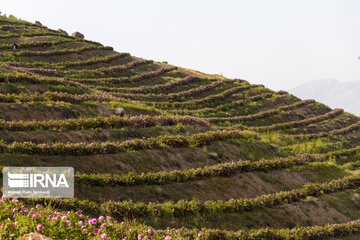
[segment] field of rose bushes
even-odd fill
[[[94,83],[102,85],[109,84],[129,83],[133,83],[148,79],[149,79],[162,76],[166,73],[173,71],[177,69],[177,67],[170,67],[168,68],[164,68],[146,73],[140,74],[134,76],[128,77],[118,77],[108,78],[110,77],[104,78],[81,78],[76,81],[82,82],[89,83]],[[102,90],[101,86],[97,86],[98,89]]]
[[[313,183],[304,185],[303,187],[295,190],[279,192],[274,194],[264,195],[255,198],[237,199],[231,199],[228,201],[211,201],[201,202],[196,200],[188,201],[182,200],[177,202],[154,203],[145,204],[140,202],[125,201],[121,202],[108,202],[102,206],[108,214],[118,218],[136,218],[144,216],[152,216],[156,217],[167,216],[185,216],[205,214],[232,213],[242,213],[252,211],[263,208],[269,208],[281,205],[299,201],[309,196],[317,197],[323,194],[327,194],[348,189],[356,188],[360,186],[360,177],[347,177],[342,179],[332,181],[328,183]]]
[[[72,155],[74,156],[96,154],[113,154],[126,151],[136,151],[150,149],[161,149],[167,147],[179,148],[184,147],[199,147],[211,144],[216,141],[231,139],[242,139],[250,141],[260,138],[256,133],[237,130],[221,130],[219,131],[209,131],[204,133],[200,133],[189,136],[180,136],[182,135],[170,136],[166,135],[162,136],[143,139],[134,139],[121,142],[108,142],[76,143],[71,143],[35,144],[31,142],[14,142],[11,144],[0,142],[0,153],[15,153],[37,155],[60,155],[67,156]]]
[[[159,116],[139,115],[137,116],[122,116],[124,117],[117,116],[109,117],[83,118],[60,120],[38,121],[8,121],[0,120],[0,130],[17,131],[47,130],[59,130],[63,131],[68,130],[75,130],[94,129],[98,128],[105,129],[111,128],[134,127],[144,128],[158,125],[165,126],[169,126],[178,124],[193,125],[210,126],[209,122],[204,119],[188,116]]]
[[[26,32],[19,34],[14,33],[4,34],[0,35],[0,39],[7,39],[21,37],[26,37],[43,36],[59,36],[63,37],[68,35],[61,34],[61,33],[45,31],[38,31],[36,32],[32,32],[26,33]]]
[[[130,57],[130,53],[116,53],[108,56],[92,58],[85,60],[76,61],[72,62],[66,61],[56,63],[40,62],[10,62],[9,61],[8,66],[17,67],[37,67],[50,68],[61,69],[74,67],[91,65],[101,63],[105,63],[121,58]],[[46,44],[55,45],[58,43],[57,42],[65,41],[66,40],[61,40],[59,41],[50,41],[46,42]],[[75,40],[71,39],[68,41],[72,42],[73,41],[77,41],[77,39]],[[42,44],[45,42],[41,42],[37,44]],[[87,40],[83,40],[83,41],[88,42]],[[98,44],[95,41],[94,44]],[[28,46],[31,47],[31,45]]]
[[[168,82],[163,84],[149,85],[147,85],[139,87],[132,88],[120,87],[110,87],[96,86],[96,89],[98,89],[111,92],[114,91],[120,92],[139,93],[145,93],[158,90],[168,90],[184,85],[189,84],[193,82],[205,80],[197,77],[185,77],[185,78],[172,82]],[[113,83],[113,81],[107,80],[106,79],[105,83]],[[135,79],[139,81],[144,79]],[[120,81],[115,82],[119,84]],[[89,79],[87,82],[91,82]],[[128,81],[126,82],[131,82],[131,81],[132,80]],[[135,82],[134,79],[132,82]],[[176,69],[175,67],[174,70]],[[121,81],[124,82],[126,81]]]
[[[90,46],[86,46],[74,49],[58,49],[46,51],[41,51],[21,50],[11,54],[14,56],[25,56],[29,57],[36,56],[52,56],[65,54],[74,53],[80,53],[89,50],[95,50],[93,49],[100,50],[112,50],[112,47],[107,47],[96,45],[88,45]],[[2,52],[3,57],[5,53],[6,56],[6,52]]]
[[[33,94],[24,93],[18,94],[0,94],[0,102],[12,103],[17,102],[37,102],[46,100],[59,101],[67,102],[71,103],[75,103],[91,101],[104,102],[116,101],[121,102],[133,102],[126,99],[122,99],[117,97],[97,93],[83,94],[73,94],[61,92],[56,92],[48,91],[43,93],[39,93],[37,92]]]
[[[301,154],[301,155],[294,157],[293,156],[285,158],[277,158],[268,160],[250,161],[227,162],[211,166],[202,167],[202,168],[182,170],[176,170],[169,172],[154,172],[138,174],[131,172],[124,175],[110,174],[76,174],[76,181],[94,186],[99,186],[114,185],[119,186],[144,185],[142,184],[151,185],[155,184],[160,185],[176,182],[181,182],[194,181],[206,178],[217,177],[228,177],[240,173],[255,171],[265,171],[278,170],[295,166],[308,164],[315,161],[320,162],[327,160],[324,156],[312,154]]]
[[[30,42],[19,43],[18,46],[18,47],[22,48],[35,47],[41,46],[48,45],[54,46],[60,44],[72,42],[76,42],[76,40],[74,39],[63,39],[65,40],[49,41],[38,42],[34,43]],[[0,44],[0,49],[11,49],[13,48],[13,44],[9,44],[5,43],[6,44]]]
[[[235,239],[239,240],[252,239],[282,239],[287,240],[294,239],[298,240],[303,239],[327,239],[330,237],[337,237],[346,236],[360,231],[360,220],[356,220],[341,224],[330,224],[323,226],[315,226],[290,229],[274,229],[268,228],[249,231],[224,231],[212,229],[177,229],[157,230],[149,226],[129,221],[117,221],[109,216],[91,216],[85,215],[79,211],[58,211],[48,206],[37,204],[31,207],[16,199],[11,200],[2,195],[0,207],[1,211],[0,220],[0,236],[4,239],[15,239],[29,232],[36,232],[58,239],[146,239],[162,239],[166,240],[179,239],[195,239],[199,240],[204,239],[210,240],[217,239]]]
[[[160,109],[165,108],[165,110],[168,106],[175,107],[187,107],[194,108],[199,104],[205,104],[203,103],[209,104],[213,103],[215,101],[223,100],[232,95],[241,91],[249,89],[252,87],[258,87],[258,85],[246,85],[244,86],[240,86],[234,87],[223,92],[218,94],[212,95],[199,99],[190,100],[186,101],[170,102],[155,102],[157,103],[151,102],[152,106],[153,105],[160,108]],[[145,102],[143,103],[147,104],[149,103]]]
[[[99,76],[107,74],[111,74],[125,71],[141,65],[149,64],[153,62],[152,60],[135,60],[131,62],[124,65],[119,66],[115,66],[108,68],[87,69],[77,70],[73,69],[63,70],[53,69],[33,68],[17,67],[13,67],[14,70],[25,72],[32,74],[42,74],[59,76],[66,75],[64,76],[74,77],[95,76]],[[84,47],[72,50],[70,50],[75,52],[77,51],[81,52],[85,50],[98,49],[110,50],[113,48],[107,47],[99,46],[91,46],[87,47],[88,49]],[[58,55],[63,53],[60,52],[64,50],[55,50],[53,51],[59,51]],[[9,63],[4,65],[11,66]],[[52,51],[49,51],[50,56]],[[54,52],[55,56],[58,53]],[[71,51],[65,49],[64,51]],[[42,52],[40,50],[40,55]]]
[[[302,120],[291,122],[290,122],[275,124],[269,126],[257,127],[253,127],[258,131],[265,131],[274,130],[285,129],[291,127],[298,127],[302,126],[319,121],[323,121],[324,120],[333,118],[343,113],[345,111],[342,109],[336,109],[323,115],[317,116],[310,118]]]
[[[249,121],[260,118],[266,117],[280,112],[281,111],[295,109],[299,107],[301,107],[314,102],[314,100],[303,100],[290,105],[282,106],[276,109],[272,109],[267,111],[263,111],[255,114],[253,114],[242,116],[229,117],[219,118],[221,117],[215,118],[207,118],[208,121],[213,122],[229,121],[230,122]]]
[[[205,113],[214,112],[214,113],[225,110],[230,109],[232,109],[238,106],[243,106],[247,103],[254,101],[262,100],[273,97],[273,93],[268,93],[262,94],[262,93],[257,95],[248,97],[246,99],[242,99],[228,103],[222,104],[216,107],[207,107],[196,109],[191,110],[187,109],[178,109],[169,110],[167,111],[180,114],[193,113]]]
[[[179,98],[196,96],[198,94],[212,90],[225,84],[226,84],[226,81],[220,80],[222,81],[217,81],[213,82],[208,85],[203,85],[198,88],[195,88],[181,92],[172,93],[166,94],[160,94],[162,93],[156,94],[141,94],[135,93],[129,94],[119,93],[115,93],[115,96],[126,98],[145,98],[155,100],[173,100]],[[111,90],[113,90],[109,92],[118,92],[114,89],[107,89],[107,91]],[[104,90],[104,88],[101,89]]]
[[[275,240],[330,239],[357,239],[360,229],[360,203],[359,199],[360,175],[360,119],[339,109],[332,109],[312,99],[300,99],[283,90],[273,91],[260,84],[254,84],[242,79],[229,79],[220,75],[203,73],[114,51],[94,41],[72,37],[60,31],[51,30],[44,26],[0,15],[0,134],[0,168],[33,164],[56,166],[63,163],[75,168],[75,197],[70,199],[14,199],[4,196],[0,197],[0,239],[16,239],[28,233],[35,232],[54,239],[118,239],[129,240],[154,239],[173,240],[177,239],[210,240]],[[15,42],[18,49],[12,49]]]
[[[353,132],[357,131],[360,127],[360,122],[357,122],[355,123],[340,129],[335,129],[328,132],[322,132],[310,134],[297,134],[291,135],[294,137],[298,139],[307,138],[307,139],[325,137],[335,135],[344,135]]]
[[[205,201],[193,200],[189,201],[185,200],[181,200],[177,202],[170,201],[161,203],[148,203],[128,201],[114,202],[116,201],[107,201],[100,203],[92,202],[87,200],[69,199],[39,199],[27,200],[28,203],[35,204],[43,204],[52,206],[65,211],[82,209],[86,213],[103,213],[121,220],[139,218],[147,216],[158,217],[178,217],[196,215],[212,215],[231,213],[243,213],[267,208],[271,208],[303,200],[310,196],[313,197],[318,197],[322,195],[350,189],[354,189],[359,187],[360,181],[360,177],[346,177],[341,179],[333,180],[329,182],[321,183],[309,183],[300,188],[288,191],[283,191],[273,194],[263,195],[253,198],[231,199],[227,201],[223,201],[219,200],[215,201],[211,200]]]

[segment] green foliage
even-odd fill
[[[177,132],[180,133],[184,133],[185,131],[185,126],[184,128],[183,124],[180,123],[176,125]]]
[[[180,224],[194,228],[207,225],[207,221],[224,221],[223,226],[233,227],[234,215],[258,211],[259,215],[273,207],[274,220],[268,220],[272,224],[280,218],[282,226],[293,227],[299,223],[281,215],[290,204],[311,198],[311,204],[341,210],[341,206],[335,202],[332,193],[358,188],[360,171],[359,136],[360,122],[358,118],[339,109],[334,110],[313,100],[301,100],[283,91],[274,92],[261,85],[254,85],[239,79],[227,79],[219,75],[211,75],[130,56],[126,53],[114,53],[112,48],[87,40],[75,38],[37,24],[28,23],[13,16],[0,16],[0,50],[0,103],[0,129],[2,135],[0,143],[1,161],[9,165],[37,163],[43,165],[72,164],[85,167],[77,170],[75,179],[84,199],[32,199],[22,202],[13,201],[3,198],[0,203],[0,239],[17,238],[28,232],[40,232],[55,239],[167,239],[287,239],[326,239],[330,237],[340,237],[360,231],[359,220],[342,224],[285,229],[265,228],[235,232],[216,229],[176,229],[156,230],[139,223],[145,221],[155,224],[169,220],[164,226]],[[251,194],[255,197],[231,199],[232,195],[222,189],[232,189],[232,181],[241,181],[242,174],[257,171],[256,177],[268,183],[260,190],[270,194],[253,194],[256,190],[244,188],[244,195]],[[130,201],[116,201],[122,197],[112,193],[117,188],[136,198],[138,189],[145,186],[154,191],[139,191],[148,195],[143,198],[159,200],[149,203]],[[276,190],[288,180],[286,176],[292,176],[299,182],[308,180],[312,182],[293,189],[289,183],[283,191]],[[88,221],[101,214],[124,220],[121,224],[109,218],[93,224]],[[197,194],[205,201],[196,200],[190,193],[178,193],[188,187],[199,190]],[[254,226],[254,220],[261,224],[262,219],[247,219],[255,215],[244,215],[244,226]],[[298,224],[316,225],[318,221],[305,211],[308,218]],[[215,186],[205,193],[200,186],[209,182]],[[183,195],[188,198],[174,202],[169,200]],[[338,194],[349,206],[352,202],[344,195]],[[248,173],[247,180],[256,183],[257,179]],[[338,221],[330,209],[328,218]],[[80,215],[79,209],[92,216]],[[13,42],[17,42],[17,49],[13,49]],[[357,216],[341,212],[348,217]],[[83,143],[74,139],[86,139]],[[131,222],[125,219],[139,219]],[[117,141],[107,141],[109,137]]]

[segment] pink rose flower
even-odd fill
[[[40,231],[43,229],[43,224],[42,226],[41,224],[37,226],[37,230]]]

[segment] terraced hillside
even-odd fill
[[[360,153],[360,118],[339,109],[332,109],[313,100],[301,100],[283,91],[275,92],[261,85],[255,85],[240,79],[229,79],[139,58],[126,53],[118,53],[98,43],[69,36],[42,26],[2,16],[0,20],[0,129],[1,133],[0,152],[0,166],[73,166],[76,172],[75,199],[55,199],[13,200],[3,197],[0,203],[0,239],[16,238],[30,232],[39,232],[55,239],[328,239],[358,239],[360,228]]]

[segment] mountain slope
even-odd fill
[[[0,166],[71,166],[75,168],[76,199],[43,199],[15,202],[2,198],[0,221],[6,228],[0,228],[0,236],[15,237],[33,231],[58,239],[152,239],[282,239],[325,239],[349,235],[356,238],[360,223],[359,200],[359,118],[340,109],[332,109],[313,100],[302,100],[284,91],[275,92],[261,85],[254,85],[242,79],[229,79],[139,58],[125,53],[118,53],[98,43],[70,36],[41,26],[12,18],[0,17],[0,128],[2,140],[0,144]],[[41,204],[34,211],[42,215],[33,221],[30,214],[10,214],[8,209],[30,211],[37,204]],[[87,221],[100,215],[108,216],[107,220]],[[52,216],[51,221],[46,221],[48,214]],[[38,230],[38,223],[45,228]]]

